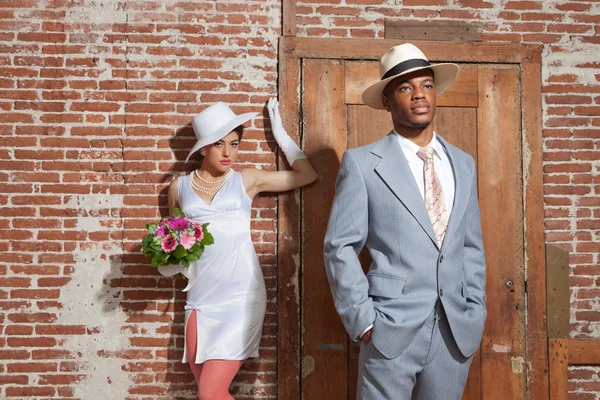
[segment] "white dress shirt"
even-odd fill
[[[437,134],[434,132],[431,142],[427,145],[434,149],[434,168],[440,182],[444,195],[448,216],[450,216],[453,206],[455,190],[455,183],[453,169],[450,161],[442,145],[437,139]],[[417,144],[399,134],[394,130],[396,136],[419,189],[422,198],[424,199],[424,188],[425,184],[424,180],[424,165],[425,161],[416,154],[420,148]],[[374,326],[371,324],[361,332],[359,339]]]
[[[434,168],[442,187],[444,195],[448,216],[450,216],[453,206],[455,190],[455,182],[453,170],[451,163],[442,145],[437,139],[437,134],[434,132],[432,139],[428,146],[432,147],[435,151],[434,162]],[[420,148],[417,144],[399,134],[394,131],[414,177],[422,197],[424,200],[424,160],[416,154]]]

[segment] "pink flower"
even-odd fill
[[[195,235],[195,239],[198,241],[202,241],[204,237],[204,235],[203,230],[201,225],[194,225],[193,227]]]
[[[186,219],[179,217],[180,218],[173,219],[169,224],[170,229],[181,231],[185,230],[189,227],[189,223]]]
[[[154,233],[162,238],[166,238],[169,234],[169,230],[167,226],[165,225],[159,225],[156,229]]]
[[[177,246],[177,241],[173,238],[169,236],[161,242],[161,247],[165,252],[169,253],[173,251]]]
[[[196,238],[192,235],[190,235],[186,233],[182,233],[180,236],[180,244],[187,250],[191,248],[195,243],[196,242]]]

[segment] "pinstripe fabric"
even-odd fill
[[[440,303],[438,303],[405,351],[394,359],[386,359],[371,342],[367,345],[361,344],[359,359],[359,375],[357,385],[357,400],[460,400],[472,360],[472,356],[466,357],[461,354],[452,336],[447,320]]]
[[[336,193],[324,242],[325,266],[336,309],[350,337],[355,340],[368,325],[373,324],[372,341],[362,359],[365,367],[372,361],[394,360],[428,345],[418,338],[438,300],[445,313],[449,333],[455,342],[457,353],[468,359],[479,346],[486,316],[485,301],[485,263],[476,188],[476,177],[473,158],[436,136],[451,162],[455,181],[455,195],[443,242],[439,243],[425,205],[407,161],[395,136],[391,133],[375,143],[346,151],[342,160],[336,185]],[[357,256],[365,245],[373,260],[366,277]],[[384,368],[374,375],[380,380],[401,379],[399,371]],[[404,399],[404,397],[388,397],[388,399]]]

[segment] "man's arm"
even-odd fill
[[[477,174],[473,166],[473,181],[471,187],[471,193],[466,212],[466,233],[464,245],[464,259],[465,277],[467,288],[469,295],[469,302],[474,303],[475,307],[485,309],[486,295],[485,291],[486,281],[486,263],[483,244],[482,232],[478,202],[477,189]]]
[[[363,176],[357,163],[351,152],[344,152],[336,184],[336,193],[331,212],[327,231],[324,243],[324,255],[325,265],[336,309],[341,318],[345,328],[352,340],[358,340],[365,330],[375,319],[375,312],[372,301],[368,294],[368,283],[361,266],[358,255],[364,246],[368,236],[368,201],[366,188]]]

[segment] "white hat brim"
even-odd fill
[[[260,113],[257,112],[248,113],[242,114],[231,120],[218,129],[209,136],[203,138],[198,140],[194,145],[188,154],[185,161],[187,163],[192,155],[203,147],[216,142],[222,139],[226,136],[237,127],[241,125],[255,117]]]
[[[433,64],[429,66],[418,67],[406,70],[396,75],[391,76],[372,85],[365,90],[362,95],[362,99],[365,104],[376,109],[385,109],[382,100],[383,91],[388,84],[397,77],[408,74],[415,71],[427,69],[431,69],[434,74],[434,82],[436,95],[439,95],[448,89],[458,76],[459,68],[457,64],[449,63],[441,63],[439,64]]]

